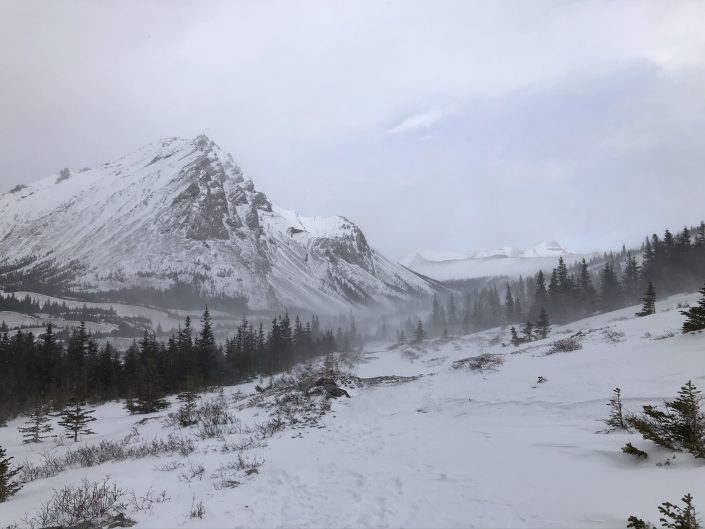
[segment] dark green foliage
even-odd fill
[[[648,459],[648,454],[645,452],[632,445],[629,441],[621,450],[626,454],[632,455],[638,458]]]
[[[685,504],[681,507],[668,502],[664,502],[658,509],[663,516],[659,519],[663,528],[672,529],[699,529],[700,525],[696,517],[696,513],[694,508],[692,495],[687,494],[680,500]]]
[[[550,323],[548,313],[545,308],[541,307],[540,312],[538,318],[536,322],[536,327],[535,331],[538,338],[543,339],[547,338],[550,331]]]
[[[177,397],[182,404],[177,413],[177,421],[181,426],[186,427],[193,425],[197,423],[196,410],[197,410],[196,401],[199,397],[199,395],[190,391],[186,391],[179,394]]]
[[[97,419],[91,415],[95,411],[83,407],[86,404],[77,399],[71,399],[65,408],[59,415],[61,418],[58,424],[64,428],[66,437],[77,443],[79,435],[89,435],[94,433],[87,425],[91,422]]]
[[[125,407],[130,413],[137,414],[151,413],[165,409],[169,405],[164,399],[163,374],[167,366],[161,364],[165,356],[159,348],[164,346],[157,343],[154,335],[145,330],[144,336],[139,346],[139,368],[136,374],[133,397],[126,399]]]
[[[641,317],[650,315],[655,314],[656,310],[655,309],[656,293],[652,282],[649,280],[644,296],[642,299],[643,304],[640,312],[636,313],[637,316]]]
[[[4,448],[0,445],[0,503],[7,501],[12,496],[22,487],[13,479],[22,467],[13,467],[11,463],[12,457],[8,457]]]
[[[681,314],[687,317],[686,321],[683,324],[682,331],[686,333],[705,329],[705,285],[698,291],[702,296],[698,301],[698,305],[688,308],[690,309],[681,312]]]
[[[516,346],[522,343],[522,341],[518,336],[516,328],[513,325],[510,329],[510,332],[511,336],[510,343],[514,346]]]
[[[187,391],[196,391],[215,384],[230,384],[286,369],[296,363],[339,350],[338,342],[345,347],[360,347],[362,339],[353,322],[348,329],[340,329],[337,340],[330,330],[323,330],[317,316],[304,323],[296,316],[293,326],[287,315],[274,318],[271,330],[266,332],[261,323],[256,326],[245,319],[234,337],[227,339],[223,350],[215,343],[210,313],[204,315],[205,326],[194,340],[189,316],[175,335],[169,337],[166,343],[158,342],[152,332],[147,332],[139,342],[135,341],[123,354],[108,343],[100,348],[83,324],[62,339],[51,325],[37,338],[30,332],[17,331],[12,334],[0,321],[0,420],[32,409],[40,403],[52,401],[60,408],[72,397],[97,403],[126,397],[128,409],[136,413],[146,413],[164,408],[164,395]]]
[[[702,529],[702,526],[697,518],[697,514],[693,502],[693,498],[691,494],[687,494],[682,497],[683,506],[676,505],[669,502],[664,502],[657,508],[661,516],[659,520],[662,529]],[[656,529],[655,526],[635,516],[629,516],[627,527],[635,529]]]
[[[30,413],[24,427],[18,427],[18,431],[23,434],[23,443],[37,443],[50,436],[49,434],[53,429],[50,424],[49,409],[47,405],[42,404],[34,407]]]
[[[632,515],[628,518],[627,523],[627,529],[655,529],[654,527],[643,520]]]
[[[649,405],[643,407],[643,413],[639,416],[628,417],[627,423],[635,429],[646,439],[671,450],[682,451],[687,451],[699,458],[705,458],[705,415],[700,408],[700,404],[703,400],[699,392],[690,380],[680,389],[676,400],[664,402],[664,411]]]

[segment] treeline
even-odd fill
[[[429,316],[425,322],[425,332],[432,336],[440,336],[446,333],[469,333],[504,325],[523,324],[536,321],[544,308],[552,322],[563,323],[647,301],[651,303],[654,296],[663,297],[679,292],[698,289],[705,278],[705,221],[695,229],[685,228],[674,235],[666,229],[662,238],[655,234],[646,238],[641,248],[629,252],[624,246],[620,253],[612,253],[587,261],[583,259],[569,267],[561,256],[548,277],[540,270],[535,277],[505,282],[502,290],[495,284],[481,288],[450,293],[442,299],[434,295]],[[416,333],[417,319],[408,318],[398,333],[409,338]]]
[[[12,311],[27,314],[46,314],[55,317],[60,317],[68,319],[99,321],[112,322],[116,323],[120,320],[113,308],[105,309],[98,307],[89,307],[85,304],[80,307],[69,307],[65,302],[59,303],[55,301],[46,300],[42,303],[28,295],[21,298],[16,298],[13,292],[7,295],[0,295],[0,310],[5,311]]]
[[[291,367],[294,363],[338,350],[338,342],[352,344],[359,340],[358,332],[352,328],[334,334],[331,330],[321,330],[317,316],[304,323],[297,316],[292,324],[288,314],[274,318],[268,330],[244,320],[236,334],[223,345],[216,344],[210,312],[205,310],[198,333],[194,333],[190,318],[186,318],[183,326],[165,342],[157,341],[153,333],[145,331],[142,339],[133,343],[123,355],[108,342],[102,347],[87,330],[84,323],[73,331],[65,344],[57,338],[54,327],[49,323],[44,333],[36,337],[30,332],[18,331],[10,335],[6,327],[0,330],[0,421],[42,403],[50,402],[58,410],[71,399],[96,403],[121,398],[129,399],[131,411],[150,411],[167,394],[198,390],[215,385],[236,383],[257,375],[268,375]]]

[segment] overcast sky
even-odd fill
[[[396,259],[415,250],[463,251],[512,245],[524,248],[552,238],[575,250],[607,249],[639,242],[646,233],[698,222],[705,214],[705,2],[623,1],[353,1],[61,1],[0,0],[0,190],[32,181],[65,167],[79,168],[109,161],[161,137],[206,134],[232,153],[247,175],[278,205],[308,215],[343,214],[360,225],[376,248]]]

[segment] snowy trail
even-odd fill
[[[256,475],[245,478],[237,488],[216,490],[210,475],[231,456],[220,453],[217,440],[203,441],[186,462],[205,465],[205,478],[188,482],[177,479],[178,474],[155,471],[156,464],[180,459],[168,456],[70,470],[52,478],[28,484],[13,501],[0,507],[0,521],[16,520],[49,497],[51,489],[84,477],[101,480],[107,473],[122,486],[143,490],[150,486],[167,490],[172,501],[156,506],[150,514],[134,514],[141,527],[551,527],[600,528],[624,527],[630,514],[654,520],[658,518],[656,506],[664,501],[677,501],[686,492],[692,493],[699,511],[705,507],[705,463],[680,452],[668,467],[656,465],[673,454],[629,433],[597,434],[608,411],[606,405],[614,387],[620,386],[627,411],[639,411],[642,404],[658,404],[673,397],[688,378],[705,391],[705,334],[653,339],[677,328],[681,319],[674,305],[693,297],[681,296],[660,302],[658,315],[634,319],[632,308],[555,328],[552,336],[515,355],[515,348],[489,347],[487,342],[497,331],[427,345],[425,351],[379,350],[367,353],[353,371],[362,377],[425,375],[415,380],[349,389],[352,398],[335,399],[319,428],[285,429],[268,440],[268,446],[255,451],[265,462]],[[116,403],[98,408],[104,420],[94,424],[99,434],[89,441],[122,437],[137,420],[126,415]],[[483,373],[451,368],[454,361],[483,352],[501,354],[505,364]],[[15,430],[18,420],[0,430],[0,443],[21,460],[25,455],[36,461],[41,457],[41,447],[22,446]],[[544,356],[552,340],[584,329],[583,350]],[[628,440],[650,453],[648,461],[638,461],[620,452]],[[158,419],[138,427],[143,438],[166,434]],[[187,517],[193,499],[202,499],[208,510],[203,521]],[[238,413],[243,422],[259,421],[267,414],[252,408]],[[625,334],[616,344],[600,331],[586,332],[607,327]],[[228,389],[251,391],[251,385]],[[538,385],[539,375],[548,380]]]

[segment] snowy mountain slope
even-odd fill
[[[401,264],[416,272],[440,281],[478,278],[496,276],[507,276],[514,277],[532,275],[540,270],[549,271],[556,266],[558,257],[562,255],[568,265],[575,263],[584,257],[588,259],[595,254],[577,254],[567,249],[558,243],[551,241],[542,243],[530,249],[522,250],[512,247],[505,247],[489,251],[485,250],[462,254],[435,253],[435,252],[414,253],[400,260]]]
[[[116,484],[145,495],[150,486],[155,493],[165,490],[169,500],[146,511],[128,512],[143,527],[450,527],[605,528],[624,527],[630,513],[655,522],[658,518],[657,505],[666,500],[676,503],[685,492],[692,493],[700,513],[705,505],[703,462],[681,452],[668,466],[658,466],[673,454],[631,433],[599,434],[613,387],[621,387],[626,410],[638,412],[644,404],[658,404],[675,396],[680,386],[689,379],[702,389],[705,385],[703,362],[704,334],[679,335],[682,318],[675,305],[698,297],[680,295],[658,302],[656,315],[636,319],[637,306],[556,327],[549,338],[514,349],[488,345],[499,329],[424,346],[366,352],[353,371],[361,377],[425,375],[413,381],[348,388],[352,398],[332,401],[332,410],[321,418],[320,428],[292,424],[266,441],[268,446],[246,450],[246,457],[265,460],[256,474],[238,476],[236,488],[219,488],[219,469],[237,460],[237,455],[224,449],[243,435],[227,434],[223,440],[196,438],[195,428],[176,429],[162,425],[159,419],[140,424],[115,402],[98,408],[97,434],[78,444],[94,444],[103,439],[122,439],[134,425],[141,439],[166,438],[169,433],[194,436],[197,449],[185,458],[176,454],[69,469],[52,477],[31,482],[0,509],[0,521],[8,523],[30,515],[60,487],[83,479],[102,480],[108,473]],[[41,462],[43,451],[54,444],[23,445],[16,429],[23,421],[17,418],[0,431],[0,443],[18,460]],[[485,352],[499,354],[505,362],[494,371],[477,372],[453,368],[453,362]],[[583,331],[582,350],[545,356],[551,341]],[[231,407],[244,426],[264,423],[272,411],[254,405],[239,409]],[[647,461],[636,460],[620,451],[627,441],[650,453]],[[247,402],[236,392],[253,393],[253,383],[225,389],[236,402]],[[193,502],[202,501],[206,510],[203,520],[188,517]],[[189,477],[202,464],[202,477]],[[548,379],[537,385],[538,375]],[[68,447],[55,447],[58,454]]]
[[[178,281],[197,284],[206,293],[246,297],[250,308],[259,309],[292,306],[331,311],[349,308],[351,304],[376,304],[430,292],[428,285],[414,274],[388,260],[370,247],[358,226],[343,217],[304,217],[277,207],[244,176],[231,157],[204,135],[191,140],[168,138],[146,146],[135,153],[99,167],[75,172],[66,170],[0,196],[0,254],[19,259],[33,255],[45,259],[77,265],[72,287],[89,292],[137,286],[164,289]]]

